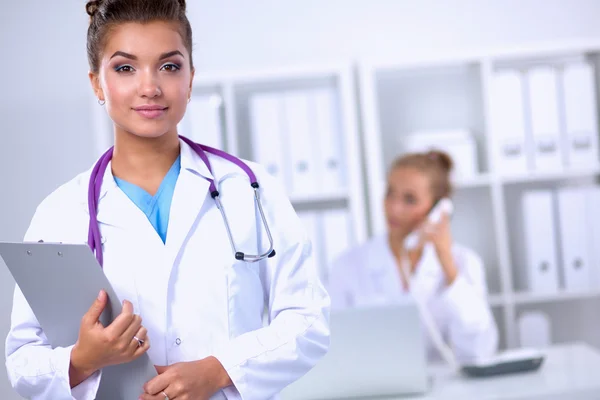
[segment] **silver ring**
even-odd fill
[[[133,339],[136,340],[137,340],[139,347],[142,347],[144,344],[144,340],[140,339],[136,336],[134,336]]]
[[[165,400],[170,400],[167,394],[163,391],[161,393],[165,396]]]

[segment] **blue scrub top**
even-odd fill
[[[146,216],[164,243],[166,243],[167,232],[169,221],[170,209],[175,187],[179,176],[181,164],[179,156],[164,178],[156,194],[153,196],[138,186],[123,180],[115,177],[115,180],[118,186],[136,205]]]

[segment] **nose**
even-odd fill
[[[406,213],[406,208],[403,202],[401,201],[391,201],[389,205],[389,208],[391,212],[395,215],[402,215]]]
[[[146,71],[140,74],[139,73],[138,92],[140,96],[148,98],[152,98],[160,96],[162,93],[159,79],[157,74],[152,71]]]

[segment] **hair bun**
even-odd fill
[[[445,152],[437,150],[432,150],[427,153],[427,157],[438,163],[442,168],[448,172],[452,171],[453,167],[454,167],[454,163],[451,157]]]
[[[86,10],[87,14],[91,17],[95,17],[94,16],[98,10],[102,2],[102,0],[91,0],[87,2],[86,6]]]

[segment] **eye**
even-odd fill
[[[121,65],[123,66],[116,67],[115,70],[117,72],[124,72],[128,73],[129,72],[133,72],[133,67],[129,65]]]
[[[179,70],[180,70],[180,66],[176,64],[172,63],[168,63],[170,64],[166,64],[161,67],[161,70],[165,70],[169,72],[175,72]]]
[[[404,200],[406,204],[415,205],[417,202],[416,197],[411,194],[408,194],[404,195]]]

